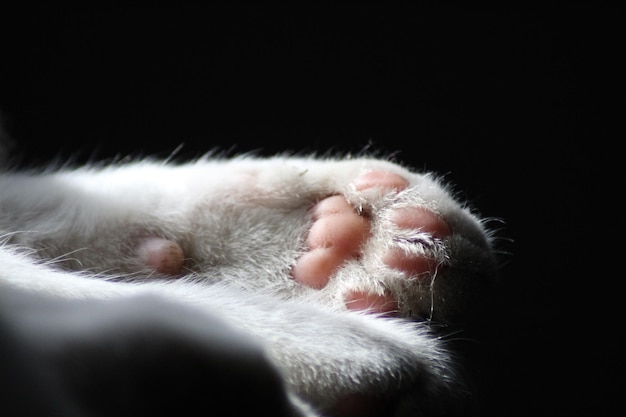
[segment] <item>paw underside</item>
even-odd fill
[[[306,238],[306,251],[296,262],[292,270],[292,278],[302,285],[321,290],[327,290],[340,295],[347,309],[364,311],[385,316],[405,316],[428,315],[432,313],[430,306],[424,305],[417,309],[416,303],[408,303],[407,290],[413,289],[425,294],[430,292],[436,276],[444,270],[448,256],[445,249],[444,241],[452,232],[449,226],[437,213],[424,207],[402,207],[383,210],[362,205],[357,209],[341,195],[332,195],[320,200],[311,209],[312,224]],[[352,185],[359,195],[374,194],[373,198],[381,199],[381,195],[388,200],[407,189],[410,184],[406,179],[396,174],[380,171],[369,171],[355,178]]]

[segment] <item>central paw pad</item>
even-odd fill
[[[372,236],[371,215],[358,211],[343,196],[333,195],[318,202],[312,209],[312,225],[306,239],[306,252],[298,260],[292,270],[292,277],[300,284],[317,289],[324,289],[347,261],[358,260],[363,256],[363,247]],[[442,240],[451,234],[451,228],[438,215],[427,209],[419,206],[393,209],[389,216],[389,220],[399,231],[414,232],[410,236],[418,236],[410,239],[397,237],[401,244],[390,242],[378,256],[382,265],[389,270],[399,272],[409,285],[421,285],[428,284],[440,266],[440,261],[431,256],[428,251],[416,252],[402,247],[419,245],[427,247],[435,240]],[[393,315],[399,312],[397,295],[386,288],[381,289],[373,282],[370,288],[349,290],[342,295],[346,308],[353,310],[364,310],[378,314]],[[370,171],[359,176],[352,183],[357,192],[365,193],[371,190],[388,194],[400,192],[409,187],[409,182],[399,175],[383,171]],[[423,241],[419,241],[419,236],[426,236]]]

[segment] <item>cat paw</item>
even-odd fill
[[[306,251],[296,262],[292,269],[292,278],[301,285],[315,289],[351,310],[361,310],[382,315],[444,320],[451,312],[460,309],[466,301],[454,299],[470,288],[475,288],[477,283],[461,281],[476,279],[477,271],[488,276],[493,271],[490,262],[490,252],[484,231],[475,229],[480,226],[462,210],[443,209],[439,212],[437,203],[425,202],[420,193],[420,187],[413,187],[410,175],[405,176],[381,170],[372,170],[357,176],[350,186],[350,195],[331,195],[317,202],[311,210],[311,226],[305,241]]]

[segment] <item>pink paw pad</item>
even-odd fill
[[[383,171],[370,171],[357,177],[353,182],[357,190],[361,191],[372,188],[382,188],[388,190],[400,191],[408,187],[409,183],[406,179],[396,174]]]
[[[392,316],[396,314],[398,310],[398,303],[392,295],[387,293],[381,295],[377,294],[373,294],[361,291],[350,291],[344,298],[347,309],[354,310],[365,311],[377,314]]]
[[[158,273],[168,275],[180,275],[184,262],[184,254],[182,248],[175,242],[163,238],[155,237],[147,237],[142,240],[139,245],[137,251],[138,256],[143,265],[153,270]]]
[[[399,227],[403,229],[412,229],[427,233],[433,237],[439,239],[443,239],[451,234],[451,229],[440,217],[431,211],[421,208],[403,208],[394,211],[391,217],[391,221]],[[436,260],[427,257],[410,255],[399,249],[390,249],[383,257],[383,263],[394,269],[402,271],[409,277],[416,278],[421,281],[425,281],[430,279],[438,266]]]
[[[366,218],[359,216],[342,196],[331,196],[319,202],[313,209],[312,218],[314,222],[309,232],[306,242],[309,251],[301,256],[292,270],[292,276],[297,282],[315,288],[324,288],[333,272],[347,259],[358,256],[358,250],[369,234],[369,222]]]

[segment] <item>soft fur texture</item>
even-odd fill
[[[377,158],[253,157],[220,158],[209,156],[181,164],[146,160],[122,164],[0,174],[0,312],[10,355],[20,356],[24,367],[14,371],[29,389],[43,392],[34,403],[11,396],[13,407],[23,411],[42,403],[64,410],[65,415],[158,415],[199,397],[211,407],[256,404],[255,414],[303,416],[380,414],[406,416],[443,413],[463,389],[445,341],[445,325],[465,317],[494,277],[496,268],[490,235],[481,219],[456,200],[444,184],[430,174],[413,173],[398,164]],[[290,273],[306,249],[305,241],[312,222],[310,210],[318,200],[339,194],[371,221],[371,230],[357,257],[346,260],[322,289],[299,284]],[[150,236],[178,244],[186,257],[181,275],[173,277],[153,271],[141,262],[136,249]],[[421,230],[400,230],[390,221],[392,212],[407,207],[425,208],[443,219],[453,233],[440,240]],[[442,266],[426,285],[382,264],[380,256],[393,247],[415,257],[428,256]],[[395,317],[347,309],[344,296],[351,291],[393,295],[399,305]],[[409,181],[404,190],[359,189],[353,184],[356,177],[372,171],[393,173]]]

